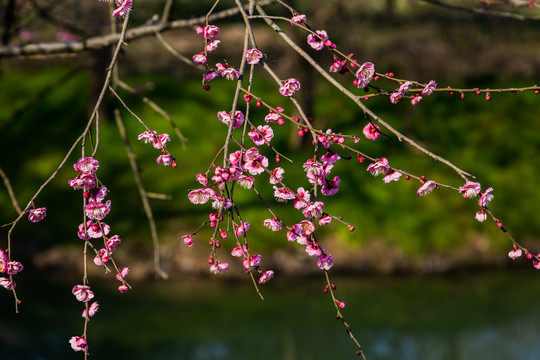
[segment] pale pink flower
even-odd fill
[[[513,260],[521,256],[522,254],[522,250],[519,248],[515,248],[508,253],[509,258],[511,258]]]
[[[89,219],[96,220],[103,220],[110,211],[111,201],[109,200],[104,203],[91,201],[91,202],[84,206],[84,210],[86,215]]]
[[[204,174],[197,174],[196,177],[196,179],[201,185],[206,186],[208,184],[208,180],[206,175]]]
[[[265,125],[263,126],[259,125],[256,130],[253,130],[248,133],[248,135],[257,146],[263,145],[265,144],[269,144],[273,137],[274,137],[274,133],[272,129],[269,125]]]
[[[266,167],[267,169],[269,163],[268,160],[265,156],[259,155],[258,157],[250,161],[246,161],[244,165],[245,169],[252,175],[258,175],[264,172],[265,172]]]
[[[251,49],[247,50],[245,55],[248,64],[257,64],[263,56],[262,52],[257,49]]]
[[[208,42],[206,46],[206,49],[207,53],[215,51],[220,43],[221,43],[221,40],[213,40],[209,42]]]
[[[413,106],[419,103],[422,99],[422,97],[420,96],[415,96],[411,99],[411,103]]]
[[[84,158],[80,158],[76,164],[74,164],[74,167],[76,171],[80,171],[85,174],[92,174],[96,172],[99,166],[99,164],[98,160],[97,160],[92,157],[86,157]]]
[[[125,292],[129,291],[129,286],[128,288],[127,284],[124,283],[122,284],[118,287],[118,291],[121,293],[127,293]]]
[[[119,281],[123,281],[125,277],[129,274],[129,269],[128,267],[124,267],[117,275],[116,273],[116,279]]]
[[[79,238],[83,240],[87,240],[90,238],[100,238],[109,234],[110,232],[110,226],[103,222],[98,223],[98,222],[94,223],[92,220],[88,220],[86,224],[86,235],[84,229],[84,223],[79,225],[79,229],[78,234]]]
[[[325,204],[321,201],[318,201],[310,203],[302,210],[303,215],[308,218],[317,218],[322,215],[322,208]]]
[[[331,254],[326,254],[328,255],[323,255],[319,257],[317,264],[317,265],[319,269],[328,271],[329,269],[333,267],[334,261],[334,260]]]
[[[268,282],[274,276],[274,272],[275,271],[269,270],[265,272],[264,272],[258,280],[259,284],[263,284]]]
[[[320,226],[323,226],[331,223],[333,219],[331,216],[327,215],[326,215],[319,218],[318,222]]]
[[[9,278],[4,277],[0,277],[0,286],[6,289],[7,290],[11,290],[16,287],[16,283],[11,281]]]
[[[243,236],[249,229],[250,227],[250,223],[248,222],[243,222],[243,223],[238,225],[235,231],[236,236],[239,237]]]
[[[240,245],[236,246],[231,252],[231,255],[235,257],[243,257],[246,253],[247,255],[248,250],[247,246],[245,244],[241,246]]]
[[[436,89],[437,85],[437,83],[433,80],[431,80],[424,88],[422,91],[422,95],[427,96],[431,95],[434,90]]]
[[[262,258],[262,256],[258,254],[250,256],[249,261],[246,259],[244,259],[243,263],[243,267],[246,269],[252,268],[258,266]]]
[[[233,129],[237,128],[243,124],[244,120],[244,114],[240,111],[237,110],[235,113],[235,118],[233,122]],[[220,111],[217,115],[218,119],[219,120],[226,125],[229,126],[231,121],[231,114],[224,111]]]
[[[402,173],[398,171],[393,171],[384,176],[383,181],[386,183],[388,183],[392,181],[398,181],[402,175]]]
[[[166,133],[162,133],[164,134],[159,134],[156,138],[155,134],[152,140],[154,149],[155,148],[158,149],[163,149],[166,145],[166,143],[171,141],[170,136]]]
[[[218,262],[217,264],[215,263],[210,266],[210,271],[215,274],[217,274],[225,271],[229,269],[229,267],[228,263],[226,263]]]
[[[279,188],[275,186],[274,187],[274,196],[278,202],[286,202],[289,200],[294,200],[296,197],[294,193],[289,189],[285,187]]]
[[[382,174],[386,174],[389,170],[390,169],[387,158],[381,158],[377,160],[377,162],[371,164],[367,167],[367,171],[368,171],[374,176],[378,176]]]
[[[232,67],[230,67],[222,71],[221,75],[227,79],[228,80],[234,80],[240,78],[240,74],[241,75],[239,71]]]
[[[79,173],[76,178],[69,180],[68,183],[72,188],[76,190],[80,190],[81,189],[86,191],[89,190],[93,189],[96,185],[95,178],[93,174],[87,173]]]
[[[309,34],[307,38],[307,43],[315,50],[319,51],[323,49],[325,45],[325,41],[329,39],[329,38],[326,31],[322,30],[321,31],[317,30],[316,33],[318,36],[314,34]]]
[[[254,178],[251,176],[244,175],[240,175],[237,181],[238,185],[246,189],[248,189],[252,188],[254,182]]]
[[[82,317],[85,318],[89,317],[93,317],[95,314],[99,309],[99,304],[96,302],[94,302],[89,306],[88,313],[86,309],[82,311]]]
[[[291,19],[291,25],[294,26],[299,25],[303,25],[306,21],[306,16],[303,14],[295,14]]]
[[[204,27],[203,32],[205,39],[210,39],[214,37],[219,36],[220,28],[214,25],[208,25]]]
[[[263,222],[264,226],[272,231],[279,231],[282,229],[282,225],[279,221],[272,219],[265,219]]]
[[[108,192],[108,190],[106,186],[101,186],[98,190],[95,195],[95,201],[100,202],[102,202],[105,198]]]
[[[192,56],[192,59],[195,64],[201,65],[205,65],[207,62],[207,58],[203,52],[201,52]]]
[[[308,244],[305,249],[305,251],[309,256],[316,257],[320,257],[322,254],[321,248],[319,246],[315,246],[311,244]]]
[[[292,226],[291,229],[295,234],[307,236],[311,234],[315,231],[315,226],[312,221],[306,220],[302,220],[301,222]]]
[[[483,210],[481,210],[477,212],[475,216],[475,219],[480,222],[484,222],[487,218],[487,213]]]
[[[86,351],[87,347],[87,341],[85,338],[78,336],[73,336],[69,341],[73,350],[76,351]]]
[[[367,139],[373,140],[377,140],[380,136],[381,134],[380,127],[371,123],[369,123],[363,128],[363,133]]]
[[[392,93],[390,96],[390,100],[392,104],[395,104],[401,100],[401,96],[397,93]]]
[[[370,82],[372,79],[375,72],[374,64],[370,62],[365,62],[367,63],[362,64],[358,70],[355,75],[356,77],[356,86],[359,88],[363,88],[367,86]]]
[[[428,194],[434,190],[437,186],[435,182],[435,181],[430,180],[426,182],[417,190],[417,194],[421,196],[424,196]]]
[[[132,7],[132,0],[116,0],[116,3],[118,7],[113,11],[112,16],[115,17],[124,17],[131,11]]]
[[[9,261],[8,263],[7,261],[5,272],[8,274],[13,275],[17,274],[22,271],[24,267],[23,267],[22,263],[21,263],[17,261]]]
[[[466,184],[460,187],[459,190],[463,195],[464,198],[472,198],[477,196],[481,191],[481,187],[480,183],[476,182],[466,181]]]
[[[100,266],[108,262],[110,258],[109,256],[109,252],[105,249],[100,249],[94,259],[94,263],[98,266]]]
[[[478,202],[480,207],[487,207],[487,206],[492,200],[494,196],[492,193],[493,189],[492,187],[487,188],[483,194],[481,194],[481,195]]]
[[[270,123],[278,123],[280,119],[282,119],[281,115],[279,113],[273,112],[269,112],[265,117],[265,122]]]
[[[305,207],[310,200],[310,195],[309,191],[307,191],[302,187],[301,187],[297,189],[297,196],[294,200],[293,206],[297,209],[301,209]]]
[[[84,302],[88,302],[89,301],[94,297],[94,293],[91,291],[89,286],[85,285],[75,285],[72,290],[72,294],[76,297],[78,301]]]
[[[45,218],[47,209],[44,207],[40,207],[42,208],[38,208],[32,209],[29,211],[29,214],[28,219],[32,222],[38,222]]]
[[[325,184],[323,185],[321,189],[321,193],[326,196],[332,196],[336,194],[339,191],[340,179],[337,175],[331,180],[327,180]]]
[[[151,143],[155,143],[157,140],[157,131],[146,130],[146,131],[138,135],[138,140],[142,140],[144,144],[151,142]]]
[[[9,258],[5,251],[0,249],[0,273],[5,272],[7,264],[9,260]]]
[[[168,166],[174,163],[174,158],[169,154],[163,154],[157,157],[156,161],[158,164],[162,164],[166,166]]]
[[[108,238],[105,244],[106,249],[111,253],[115,251],[117,247],[121,242],[121,240],[119,236],[117,235],[111,236],[113,237]]]
[[[303,165],[303,169],[309,174],[319,175],[324,171],[324,167],[322,163],[315,161],[312,159],[308,159]]]
[[[412,82],[408,81],[406,81],[400,85],[400,88],[399,88],[397,93],[399,97],[402,97],[405,93],[409,91],[410,87],[413,85]]]
[[[203,204],[210,200],[210,199],[214,199],[217,195],[215,191],[213,189],[207,188],[204,188],[200,189],[192,190],[188,195],[188,199],[194,204]]]
[[[270,184],[277,184],[284,179],[283,178],[284,169],[280,167],[278,167],[273,170],[269,180]]]
[[[299,90],[300,90],[301,86],[299,81],[295,78],[291,78],[285,81],[285,83],[278,89],[281,95],[290,97],[291,96]]]

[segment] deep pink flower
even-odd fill
[[[263,126],[259,125],[256,130],[253,130],[248,133],[248,136],[252,139],[255,144],[255,145],[260,146],[260,145],[269,144],[273,137],[274,137],[274,133],[272,129],[269,125],[265,125]]]
[[[44,207],[40,207],[42,208],[38,208],[32,209],[29,211],[29,214],[28,219],[32,222],[38,222],[45,218],[47,209]]]
[[[309,256],[316,257],[320,257],[322,254],[321,248],[319,246],[315,246],[310,244],[308,244],[305,249],[305,251]]]
[[[0,273],[5,272],[9,258],[5,251],[0,249]]]
[[[492,200],[494,196],[492,193],[493,189],[492,187],[487,188],[483,194],[481,194],[481,195],[478,202],[480,207],[487,207],[487,206]]]
[[[166,133],[162,133],[164,134],[160,134],[156,137],[155,135],[152,140],[153,144],[153,147],[157,149],[163,149],[166,145],[166,143],[171,141],[170,136]]]
[[[250,227],[250,223],[248,222],[243,222],[243,223],[238,225],[235,231],[236,236],[239,237],[243,236],[249,229]]]
[[[436,89],[437,85],[437,83],[433,80],[431,80],[424,88],[422,91],[422,95],[427,96],[431,95],[434,90]]]
[[[83,158],[80,158],[74,166],[75,170],[87,174],[92,174],[96,172],[99,166],[99,164],[98,160],[97,160],[92,157],[87,157]]]
[[[273,170],[269,180],[270,184],[277,184],[284,179],[283,178],[284,169],[280,167],[278,167]]]
[[[389,170],[390,169],[387,158],[381,158],[377,160],[377,162],[371,164],[367,167],[367,171],[368,171],[374,176],[378,176],[382,174],[386,174]]]
[[[356,73],[356,86],[359,88],[363,88],[367,86],[370,82],[372,79],[375,72],[374,64],[370,62],[365,62],[367,63],[362,64],[359,69]]]
[[[248,250],[247,246],[245,244],[241,246],[240,245],[236,246],[231,252],[231,255],[235,257],[243,257],[246,253],[247,255]]]
[[[322,215],[322,208],[325,204],[321,201],[318,201],[310,203],[302,210],[303,215],[308,218],[317,218]]]
[[[411,103],[413,106],[419,103],[422,99],[422,97],[420,96],[415,96],[411,99]]]
[[[303,14],[295,14],[291,19],[291,25],[295,26],[298,25],[303,25],[306,21],[306,16]]]
[[[4,277],[0,277],[0,286],[6,289],[7,290],[11,290],[16,287],[16,283],[11,281],[9,278]]]
[[[188,246],[189,247],[191,247],[193,244],[193,238],[189,235],[183,235],[182,238],[184,242],[184,244]]]
[[[125,292],[129,291],[129,286],[128,288],[127,284],[124,283],[122,284],[118,287],[118,291],[121,293],[127,293]]]
[[[95,178],[93,174],[89,173],[86,173],[82,172],[84,173],[79,173],[76,178],[69,180],[68,183],[73,189],[78,190],[82,189],[83,190],[89,190],[93,189],[96,185]]]
[[[293,206],[297,209],[301,209],[305,207],[310,200],[310,195],[309,191],[307,191],[302,187],[301,187],[297,189],[297,196],[294,200]]]
[[[289,200],[293,200],[296,198],[294,193],[289,189],[285,187],[279,188],[275,186],[274,187],[274,196],[278,202],[286,202]]]
[[[384,176],[383,181],[386,183],[388,183],[392,181],[398,181],[402,175],[402,173],[398,171],[393,171]]]
[[[240,111],[237,110],[235,114],[235,119],[233,122],[233,129],[237,128],[243,124],[244,120],[244,114]],[[229,126],[231,121],[231,115],[228,113],[224,111],[220,111],[217,115],[219,120],[226,125]]]
[[[373,140],[377,140],[380,136],[381,134],[380,127],[371,123],[369,123],[363,128],[363,133],[367,139]]]
[[[13,275],[17,274],[22,271],[24,267],[23,267],[22,263],[21,263],[17,261],[8,261],[6,267],[5,272],[8,274]]]
[[[119,281],[123,281],[124,278],[128,275],[130,270],[129,269],[128,267],[123,267],[117,275],[116,273],[116,279]]]
[[[340,60],[339,59],[335,59],[331,66],[330,65],[329,72],[339,72],[342,68],[342,64]]]
[[[109,200],[104,203],[99,202],[95,202],[93,201],[84,206],[84,210],[86,215],[89,219],[96,220],[103,220],[110,211],[111,201]]]
[[[254,178],[251,176],[244,175],[240,175],[237,181],[238,185],[246,189],[248,189],[252,188],[254,182]]]
[[[90,300],[94,297],[94,293],[91,291],[89,286],[85,285],[75,285],[72,290],[72,294],[76,297],[78,301],[84,302],[88,302]]]
[[[124,17],[131,11],[132,7],[132,0],[116,0],[116,3],[118,7],[113,11],[112,16],[115,17]]]
[[[204,188],[200,189],[192,190],[188,195],[188,199],[194,204],[203,204],[210,200],[210,199],[214,199],[217,195],[215,191],[213,189],[207,188]]]
[[[326,215],[319,218],[318,222],[320,226],[323,226],[331,223],[333,219],[331,216],[327,215]]]
[[[169,154],[163,154],[157,157],[156,161],[158,164],[162,164],[166,166],[168,166],[174,163],[174,158]]]
[[[108,249],[102,248],[104,249],[100,249],[94,258],[94,263],[98,266],[102,266],[103,264],[108,262],[110,258],[110,253],[106,250]]]
[[[263,56],[262,52],[257,49],[250,49],[246,51],[246,59],[248,64],[257,64]]]
[[[266,115],[265,118],[265,122],[270,123],[278,123],[280,119],[282,119],[281,115],[278,113],[272,111]]]
[[[319,269],[328,271],[329,269],[333,267],[334,261],[334,260],[331,254],[326,254],[328,255],[323,255],[319,257],[317,264],[317,265]]]
[[[392,104],[395,104],[401,100],[401,96],[397,93],[392,93],[390,96],[390,100]]]
[[[228,263],[218,262],[217,264],[215,263],[210,266],[210,271],[215,274],[217,274],[225,271],[229,269],[229,267]]]
[[[228,80],[232,80],[239,79],[241,74],[240,73],[239,71],[232,67],[229,67],[221,72],[222,77],[224,77]]]
[[[417,194],[421,196],[424,196],[428,194],[433,191],[436,187],[437,186],[435,182],[435,181],[430,180],[426,182],[417,190]]]
[[[212,40],[207,43],[206,48],[207,53],[215,51],[220,43],[221,43],[221,40]]]
[[[258,254],[250,256],[249,261],[246,259],[244,259],[243,263],[243,267],[246,269],[252,268],[258,266],[262,258],[262,256]]]
[[[214,79],[220,75],[218,71],[214,70],[208,70],[204,75],[204,80],[208,82]]]
[[[315,175],[319,175],[324,171],[324,167],[322,163],[312,160],[314,159],[309,159],[303,164],[303,168],[307,173],[311,173]]]
[[[282,225],[279,221],[272,219],[265,219],[263,222],[264,226],[269,229],[273,231],[279,231],[282,229]]]
[[[307,42],[313,49],[318,51],[322,50],[325,46],[325,41],[329,39],[329,38],[326,31],[322,30],[321,31],[317,30],[316,32],[317,36],[314,34],[309,34],[307,38]]]
[[[321,189],[321,193],[326,196],[332,196],[336,194],[339,191],[340,179],[337,175],[331,180],[327,181],[322,187]]]
[[[481,191],[481,187],[480,183],[476,182],[466,181],[466,184],[460,187],[459,190],[463,195],[464,198],[472,198],[477,196]]]
[[[268,282],[269,280],[273,278],[274,274],[274,271],[270,270],[269,270],[265,272],[264,272],[258,280],[259,284],[263,284]]]
[[[331,165],[337,162],[341,157],[339,154],[330,152],[328,152],[322,156],[321,159],[321,160],[324,164]]]
[[[219,36],[220,28],[214,25],[208,25],[204,27],[203,32],[205,39],[210,39],[214,37]]]
[[[300,90],[301,86],[299,81],[298,80],[294,78],[289,78],[291,79],[286,80],[284,84],[279,88],[279,92],[284,96],[290,97],[291,96],[299,90]]]
[[[192,56],[192,59],[195,64],[201,65],[205,65],[207,62],[207,58],[203,52],[201,52]]]
[[[100,238],[109,234],[110,232],[110,226],[103,222],[95,223],[91,220],[88,220],[86,226],[86,236],[84,230],[84,224],[80,224],[78,234],[79,238],[83,240],[87,240],[90,238]],[[101,228],[100,226],[101,223]]]
[[[74,351],[86,351],[87,347],[87,341],[85,338],[78,336],[73,336],[69,341]]]
[[[412,82],[408,81],[406,81],[400,85],[400,87],[397,92],[398,96],[401,97],[407,92],[408,92],[411,86],[413,85]]]
[[[138,140],[142,140],[144,144],[151,142],[151,143],[155,143],[157,140],[157,133],[156,131],[146,130],[146,131],[138,135]]]
[[[521,256],[522,254],[522,250],[519,248],[515,248],[509,252],[508,255],[512,260],[513,260]]]
[[[121,240],[119,236],[117,235],[111,236],[113,237],[108,238],[105,244],[106,249],[111,253],[115,251],[117,247],[121,242]]]
[[[88,313],[86,309],[83,310],[82,315],[83,318],[92,317],[96,314],[95,313],[99,310],[99,304],[96,302],[94,302],[89,306]]]

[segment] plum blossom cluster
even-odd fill
[[[156,131],[150,130],[146,130],[146,131],[138,135],[138,139],[144,143],[151,143],[155,149],[161,150],[161,153],[156,160],[157,163],[167,166],[171,165],[173,168],[177,168],[177,163],[173,157],[166,149],[166,144],[171,141],[170,137],[167,133],[163,133],[158,135]]]
[[[16,282],[12,280],[12,276],[17,274],[23,270],[23,265],[18,261],[14,261],[10,260],[8,255],[6,251],[0,249],[0,274],[4,273],[10,276],[8,277],[0,277],[0,286],[8,290],[13,290],[16,286]]]

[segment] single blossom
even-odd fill
[[[171,141],[170,136],[166,133],[162,133],[164,134],[160,134],[156,137],[155,135],[153,139],[152,138],[153,146],[153,147],[157,149],[161,149],[165,148],[166,144],[166,143]]]
[[[243,124],[244,120],[244,114],[240,111],[237,110],[235,113],[235,118],[233,122],[233,129],[240,127]],[[231,118],[231,114],[224,111],[220,111],[217,115],[219,121],[220,121],[225,124],[225,125],[230,126]]]
[[[156,161],[158,164],[162,164],[166,166],[168,166],[172,164],[174,164],[174,158],[169,154],[163,154],[157,157]],[[174,168],[174,165],[173,166]]]
[[[411,103],[413,106],[419,103],[422,99],[422,97],[420,96],[415,96],[411,99]]]
[[[331,223],[333,219],[331,216],[327,215],[326,215],[319,218],[318,222],[320,226],[323,226]]]
[[[29,211],[29,214],[28,219],[32,222],[38,222],[45,218],[47,209],[44,207],[40,207],[42,208],[38,208],[32,209]]]
[[[289,200],[294,200],[296,197],[294,193],[289,189],[285,187],[279,188],[275,186],[274,187],[274,196],[278,202],[286,202]]]
[[[224,77],[228,80],[232,80],[239,79],[241,74],[240,73],[239,71],[232,67],[231,67],[224,69],[221,73],[222,77]]]
[[[220,28],[214,25],[208,25],[204,27],[202,32],[204,35],[205,39],[209,40],[211,38],[219,36]]]
[[[143,142],[144,144],[151,143],[156,143],[157,141],[157,131],[146,130],[146,131],[138,135],[138,140],[144,141]]]
[[[103,222],[98,222],[94,223],[91,219],[86,224],[86,235],[85,232],[85,227],[84,223],[79,225],[79,229],[78,234],[79,238],[83,240],[87,240],[91,238],[100,238],[109,234],[110,232],[110,226]]]
[[[322,30],[321,31],[317,30],[316,33],[317,35],[313,34],[309,34],[307,38],[307,42],[313,49],[318,51],[322,50],[325,46],[325,43],[329,38],[326,31]]]
[[[381,158],[376,161],[376,162],[371,164],[367,167],[367,171],[368,171],[374,176],[378,176],[382,174],[386,174],[389,170],[390,169],[387,158]]]
[[[220,43],[221,43],[221,40],[212,40],[207,43],[206,48],[207,53],[215,51]]]
[[[93,174],[89,173],[86,173],[82,172],[84,173],[79,173],[76,178],[69,180],[68,183],[74,190],[79,190],[81,189],[87,191],[93,189],[96,185],[95,178]]]
[[[207,58],[203,52],[201,52],[192,56],[192,59],[195,64],[201,65],[205,65],[207,62]]]
[[[492,200],[494,196],[492,193],[493,189],[492,187],[489,187],[480,197],[478,202],[480,207],[487,207],[487,206]]]
[[[117,247],[121,242],[121,240],[119,236],[117,235],[111,236],[113,237],[108,238],[105,244],[106,249],[111,253],[115,251]]]
[[[193,238],[189,235],[185,235],[183,236],[182,237],[182,238],[184,242],[184,244],[188,246],[189,247],[191,247],[193,244]]]
[[[291,19],[291,25],[295,26],[298,25],[303,25],[306,21],[306,15],[302,14],[295,14]]]
[[[364,127],[363,132],[364,135],[367,139],[372,140],[376,140],[380,137],[381,133],[379,125],[375,125],[370,122]]]
[[[215,274],[221,273],[229,269],[229,267],[228,263],[218,262],[217,264],[215,263],[210,266],[210,271]]]
[[[89,219],[96,220],[103,220],[107,216],[110,211],[111,201],[109,200],[104,203],[92,201],[87,203],[84,207],[85,214]]]
[[[73,336],[69,341],[73,350],[76,351],[86,351],[87,347],[87,341],[85,338],[78,336]]]
[[[192,190],[188,195],[188,199],[194,204],[203,204],[210,200],[210,199],[214,199],[217,195],[215,191],[213,189],[207,188],[204,188],[200,189]]]
[[[204,80],[208,82],[214,79],[220,75],[218,71],[214,70],[208,70],[204,75]]]
[[[231,252],[231,255],[235,257],[243,257],[246,253],[247,255],[248,250],[247,246],[245,244],[241,246],[240,245],[236,246]]]
[[[317,265],[319,269],[328,271],[329,269],[333,267],[334,261],[334,260],[331,254],[326,254],[328,255],[324,255],[320,256],[318,260]]]
[[[72,290],[72,294],[76,297],[78,301],[85,302],[87,302],[91,300],[94,296],[94,295],[93,291],[91,291],[89,286],[85,285],[76,285]]]
[[[401,97],[407,92],[408,92],[410,88],[413,84],[413,83],[409,81],[406,81],[400,85],[400,87],[397,92],[398,96]]]
[[[0,286],[6,289],[7,290],[11,290],[15,288],[16,287],[16,283],[12,281],[8,278],[4,277],[0,277]]]
[[[98,160],[97,160],[92,157],[86,157],[84,158],[80,158],[74,166],[75,170],[81,172],[85,174],[92,174],[96,172],[99,166],[99,164]]]
[[[513,260],[521,256],[522,254],[522,250],[519,248],[515,248],[508,253],[509,258],[511,258]]]
[[[279,92],[284,96],[290,97],[291,96],[301,88],[300,82],[296,79],[295,78],[291,78],[287,80],[286,80],[284,84],[279,88]]]
[[[82,313],[82,317],[85,318],[93,317],[98,310],[99,309],[99,305],[97,302],[93,302],[89,307],[88,312],[85,308]]]
[[[124,17],[131,11],[132,7],[132,0],[116,0],[116,3],[118,7],[112,12],[113,17]]]
[[[17,261],[8,261],[6,265],[6,271],[4,271],[8,274],[13,275],[17,274],[22,271],[24,267],[23,267],[22,263],[21,263]]]
[[[248,64],[258,64],[263,56],[262,52],[257,49],[250,49],[246,51],[246,59]]]
[[[296,209],[301,209],[305,207],[310,200],[311,197],[309,191],[305,190],[303,187],[299,187],[297,191],[296,197],[293,204]]]
[[[119,281],[123,281],[125,277],[129,274],[129,270],[130,271],[128,267],[123,267],[117,275],[116,273],[116,279]]]
[[[480,222],[484,222],[487,218],[487,213],[483,210],[481,210],[477,212],[475,216],[475,219]]]
[[[305,249],[305,252],[310,256],[315,257],[319,257],[322,255],[322,251],[320,247],[315,245],[309,244],[308,244]]]
[[[317,218],[322,215],[323,210],[322,209],[323,205],[325,204],[321,201],[318,201],[310,203],[302,210],[303,215],[308,218]]]
[[[9,262],[9,258],[5,251],[0,249],[0,273],[5,272],[7,267],[7,263]]]
[[[264,272],[258,280],[259,284],[263,284],[268,282],[274,276],[274,272],[275,271],[269,270],[265,272]]]
[[[323,185],[321,189],[321,193],[326,196],[332,196],[336,194],[339,190],[340,180],[339,176],[335,176],[332,180],[327,180],[325,184]]]
[[[259,125],[257,128],[249,132],[248,135],[257,146],[258,146],[271,143],[269,142],[274,138],[274,133],[272,129],[269,125]]]
[[[434,90],[436,89],[437,85],[437,83],[433,80],[431,80],[424,88],[422,91],[422,95],[427,96],[431,95]]]
[[[464,198],[472,198],[477,196],[481,191],[481,187],[480,183],[476,182],[466,181],[466,184],[460,187],[459,190],[463,195]]]
[[[247,260],[249,259],[244,259],[243,263],[243,267],[246,269],[249,269],[258,266],[262,258],[263,257],[259,254],[254,255],[250,256],[249,261]]]
[[[270,184],[277,184],[284,179],[283,178],[284,169],[280,167],[278,167],[273,170],[269,180]]]
[[[392,171],[390,172],[384,176],[383,181],[386,183],[388,183],[392,181],[398,181],[402,175],[402,173],[398,171]]]
[[[129,286],[128,288],[127,284],[123,283],[118,287],[118,291],[121,293],[127,293],[125,292],[129,291]]]
[[[237,184],[242,187],[246,189],[251,189],[253,185],[254,181],[254,178],[251,176],[244,175],[240,175],[238,179],[237,180]]]
[[[264,226],[269,229],[273,231],[279,231],[282,229],[283,225],[278,221],[274,219],[265,219],[263,222]]]
[[[365,62],[367,63],[362,64],[359,69],[355,74],[356,78],[356,86],[359,88],[363,88],[367,86],[370,82],[372,79],[375,72],[374,64],[370,62]]]
[[[417,194],[421,196],[424,196],[428,194],[434,190],[437,186],[435,182],[435,181],[430,180],[426,182],[417,190]]]
[[[250,223],[248,222],[243,222],[243,223],[238,225],[235,231],[236,236],[239,237],[243,236],[249,229],[250,227]]]

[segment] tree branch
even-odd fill
[[[449,4],[442,1],[436,0],[419,0],[419,1],[442,7],[447,9],[461,11],[479,15],[506,18],[522,21],[540,21],[540,17],[530,17],[518,14],[507,12],[488,10],[481,8],[472,8],[455,5]]]

